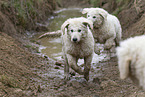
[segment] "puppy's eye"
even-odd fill
[[[90,17],[90,15],[87,16]]]
[[[96,16],[93,16],[93,18],[96,18]]]
[[[81,32],[80,28],[78,31],[79,32]]]
[[[73,32],[73,30],[70,31]]]

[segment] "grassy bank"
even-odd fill
[[[35,95],[38,90],[41,87],[31,84],[31,79],[38,76],[36,73],[35,75],[31,69],[32,68],[42,67],[41,66],[45,60],[45,59],[39,56],[35,55],[30,52],[29,53],[28,47],[25,47],[23,42],[23,38],[26,31],[27,30],[41,30],[46,29],[47,31],[47,28],[45,28],[41,29],[39,25],[35,24],[44,21],[48,18],[48,16],[52,14],[53,10],[55,10],[55,1],[53,0],[0,0],[0,54],[0,97],[33,97],[29,95]]]
[[[133,0],[89,0],[90,4],[94,7],[102,7],[111,13],[112,13],[117,16],[119,13],[120,12],[124,9],[128,7],[128,5],[129,7],[131,3],[132,5]]]
[[[53,0],[3,0],[1,1],[0,2],[0,16],[2,20],[0,22],[0,27],[1,25],[0,31],[5,32],[11,33],[5,29],[4,30],[5,26],[9,26],[5,28],[7,28],[15,29],[19,32],[22,32],[27,29],[28,30],[37,30],[38,28],[35,23],[46,20],[49,15],[52,14],[52,11],[55,10],[55,1]],[[10,22],[11,25],[7,24],[7,22]],[[11,29],[7,29],[9,30]]]

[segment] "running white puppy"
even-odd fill
[[[117,17],[114,16],[108,13],[108,12],[101,8],[84,8],[82,12],[82,14],[87,14],[87,19],[91,20],[93,22],[94,28],[93,35],[95,39],[96,42],[97,40],[97,42],[105,44],[105,47],[103,48],[108,49],[112,49],[110,48],[114,45],[118,45],[120,40],[121,40],[122,34],[122,30],[119,20],[118,21]]]
[[[117,47],[117,53],[119,69],[120,73],[120,78],[122,79],[126,79],[124,78],[130,77],[133,81],[135,83],[141,87],[145,90],[145,35],[141,35],[143,36],[137,36],[133,38],[130,38],[126,40],[121,42],[120,45],[120,47]]]
[[[62,33],[62,50],[64,55],[63,56],[65,60],[66,65],[64,70],[66,79],[70,78],[69,77],[69,66],[75,71],[80,74],[83,75],[86,80],[89,80],[89,73],[94,50],[94,39],[91,31],[90,28],[93,29],[93,23],[89,20],[83,17],[78,17],[80,18],[71,18],[65,21],[61,27]],[[84,71],[82,70],[80,66],[77,65],[77,62],[79,58],[84,58],[85,65],[84,66]]]

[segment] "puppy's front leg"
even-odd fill
[[[71,56],[73,55],[67,54],[68,62],[70,66],[73,70],[81,75],[85,74],[84,73],[80,66],[77,65],[77,61],[76,57]]]
[[[69,70],[69,66],[68,59],[65,53],[64,56],[63,56],[65,60],[65,64],[64,69],[65,78],[63,79],[69,80],[70,79]]]
[[[100,55],[100,53],[101,49],[94,43],[94,52],[99,55]]]
[[[112,37],[110,38],[105,42],[104,49],[108,50],[112,48],[111,47],[115,45],[114,38],[115,37]]]
[[[89,73],[91,66],[91,65],[93,54],[84,58],[85,63],[84,72],[84,77],[88,82],[89,78]]]

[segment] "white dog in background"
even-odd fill
[[[119,47],[117,47],[117,53],[119,69],[120,73],[120,78],[122,79],[126,79],[124,78],[130,77],[133,81],[135,83],[141,87],[145,90],[145,35],[141,35],[143,36],[137,36],[133,38],[130,38],[121,42]]]
[[[112,49],[110,48],[114,45],[118,45],[120,40],[121,40],[122,34],[122,30],[119,20],[118,21],[117,17],[114,16],[108,13],[108,12],[101,8],[84,8],[82,12],[82,14],[87,14],[87,19],[88,19],[92,21],[94,26],[92,27],[94,27],[93,30],[94,28],[93,35],[94,37],[96,42],[102,43],[105,44],[104,47],[106,49]]]
[[[62,46],[63,56],[65,60],[65,68],[64,70],[66,79],[70,78],[69,77],[69,66],[75,71],[80,74],[83,75],[86,80],[89,80],[89,73],[94,50],[94,39],[91,31],[90,28],[93,29],[93,25],[92,21],[89,20],[83,17],[79,17],[81,18],[71,18],[65,21],[61,27],[62,33]],[[81,67],[77,65],[77,62],[79,58],[84,58],[85,65],[84,66],[84,72]]]

